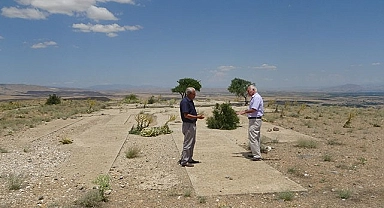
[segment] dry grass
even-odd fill
[[[85,114],[105,108],[108,105],[104,102],[89,100],[68,100],[62,101],[62,103],[58,105],[46,105],[44,104],[46,100],[26,100],[22,101],[10,101],[12,102],[4,101],[0,101],[0,136],[11,135],[18,131],[23,130],[29,128],[33,128],[45,122],[48,122],[54,119],[67,119],[73,116],[77,116],[81,114]]]
[[[340,106],[324,106],[316,104],[305,105],[305,107],[300,103],[290,102],[277,106],[275,101],[268,109],[276,112],[266,113],[265,118],[275,125],[296,131],[316,138],[316,149],[306,144],[301,148],[292,143],[286,143],[275,140],[268,144],[274,147],[265,157],[278,158],[280,160],[265,160],[265,162],[302,186],[309,190],[304,193],[285,192],[273,194],[253,194],[205,197],[196,197],[188,183],[180,185],[180,189],[172,188],[168,190],[150,190],[140,191],[136,194],[130,194],[121,190],[133,191],[132,185],[116,189],[123,193],[114,200],[120,200],[126,197],[133,202],[144,201],[148,207],[158,205],[168,206],[203,207],[235,207],[242,203],[249,208],[257,204],[267,207],[372,207],[382,207],[384,203],[383,189],[381,185],[383,180],[382,151],[384,147],[382,143],[384,110],[382,107],[374,107],[360,108]],[[8,118],[15,120],[31,119],[33,113],[40,112],[33,110],[42,107],[38,103],[22,107],[8,107],[8,109],[1,109],[0,119],[1,123]],[[131,168],[135,163],[142,170],[141,162],[138,158],[134,160],[124,160],[124,164],[129,163]],[[95,192],[86,197],[92,202],[100,200]],[[0,128],[1,133],[7,134],[9,130],[13,131],[11,127]],[[44,121],[45,117],[39,117],[32,126]],[[65,118],[51,116],[46,119]],[[131,170],[128,174],[135,176],[135,172]],[[29,128],[25,123],[20,129]],[[23,112],[23,108],[30,108],[27,112]],[[349,128],[343,127],[348,122]],[[114,201],[109,202],[113,208]],[[88,105],[85,101],[85,110]],[[55,107],[49,110],[57,110]],[[264,104],[268,105],[267,99]],[[138,197],[136,199],[127,197]],[[50,115],[49,111],[44,111]],[[350,116],[352,111],[354,116]]]
[[[314,104],[305,106],[292,104],[284,106],[279,106],[277,111],[272,111],[264,116],[266,120],[270,121],[275,125],[296,131],[314,137],[317,141],[300,140],[293,144],[273,143],[274,151],[269,152],[267,157],[284,157],[280,163],[266,161],[281,172],[286,173],[292,180],[297,181],[304,187],[308,187],[307,199],[320,202],[329,206],[340,207],[337,199],[349,200],[351,204],[358,202],[368,207],[383,206],[383,198],[382,189],[375,184],[381,183],[383,170],[381,163],[383,144],[382,140],[384,119],[384,109],[381,105],[361,108],[341,106],[336,105],[326,106],[319,104]],[[306,200],[294,198],[294,201],[298,200],[302,202]],[[275,109],[276,101],[270,108]]]

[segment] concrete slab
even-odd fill
[[[252,161],[247,158],[248,152],[234,142],[237,140],[247,140],[246,125],[235,130],[215,130],[206,128],[205,120],[199,120],[197,124],[197,141],[194,154],[194,159],[202,161],[194,167],[186,169],[197,195],[202,196],[237,194],[260,193],[270,193],[288,191],[307,191],[302,187],[294,182],[272,167],[262,161]],[[172,135],[180,152],[182,148],[183,138],[181,131],[181,123],[174,123],[169,126],[174,131]]]
[[[133,111],[123,112],[118,109],[111,109],[103,111],[104,115],[94,122],[92,127],[88,129],[74,138],[72,138],[74,141],[69,148],[71,149],[71,155],[69,159],[65,164],[66,167],[62,168],[64,177],[74,178],[81,183],[92,185],[92,181],[96,179],[98,175],[108,173],[109,170],[120,150],[128,135],[130,128],[135,121],[132,115],[138,112]]]

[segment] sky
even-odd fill
[[[84,88],[96,85],[148,85],[162,87],[176,87],[180,78],[192,78],[200,81],[203,88],[228,87],[235,77],[255,83],[259,89],[289,89],[298,87],[307,88],[329,87],[347,84],[370,85],[384,85],[384,0],[363,1],[359,0],[199,0],[0,0],[0,84],[26,84],[47,86]]]

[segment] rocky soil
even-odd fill
[[[279,110],[274,113],[274,107],[270,105],[270,112],[265,115],[265,121],[273,123],[278,128],[289,128],[316,138],[315,147],[301,146],[297,143],[284,143],[263,136],[264,145],[272,147],[271,151],[264,153],[264,161],[307,189],[307,192],[293,193],[292,197],[285,197],[280,193],[252,194],[202,197],[195,194],[187,173],[185,169],[176,164],[180,154],[172,137],[168,136],[160,136],[153,138],[145,138],[135,135],[129,136],[108,174],[112,177],[111,188],[107,193],[107,201],[98,205],[102,207],[384,207],[384,168],[382,164],[384,143],[383,138],[384,115],[383,108],[364,108],[358,109],[343,107],[322,107],[314,106],[303,109],[299,112],[301,106],[286,106],[284,111]],[[71,155],[70,145],[64,145],[59,142],[63,135],[70,137],[84,131],[92,126],[91,122],[50,132],[39,138],[34,138],[28,130],[1,138],[0,144],[1,150],[0,207],[80,207],[75,202],[82,199],[84,195],[95,187],[78,182],[75,177],[63,177],[61,169]],[[124,150],[133,145],[141,147],[139,157],[129,159],[125,157]],[[354,112],[349,128],[343,127],[350,112]],[[65,121],[57,120],[45,125],[55,126],[54,122],[76,122],[78,118]],[[238,140],[239,145],[246,147],[246,138]],[[20,185],[20,187],[10,187],[10,185]],[[100,111],[94,115],[101,115]],[[204,111],[208,113],[209,107]],[[244,120],[242,125],[246,125]]]

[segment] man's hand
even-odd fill
[[[204,115],[200,114],[202,115],[197,115],[197,119],[204,119]]]
[[[238,111],[237,114],[240,115],[246,114],[246,113],[245,109],[244,111]]]

